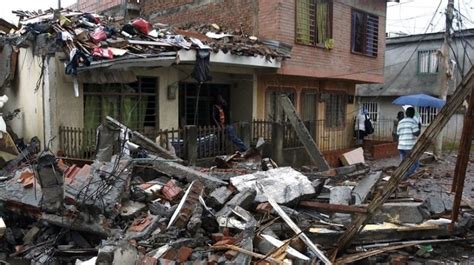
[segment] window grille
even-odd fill
[[[336,128],[343,127],[345,124],[346,111],[347,99],[347,95],[343,94],[329,94],[327,97],[325,106],[326,106],[325,116],[326,122],[326,127],[331,128]]]
[[[367,111],[368,115],[372,121],[376,122],[378,119],[378,103],[376,102],[363,102],[362,105],[363,109]]]
[[[296,0],[296,43],[315,46],[324,46],[329,39],[332,38],[332,0]]]
[[[438,109],[437,108],[429,107],[418,107],[418,112],[420,115],[422,125],[429,125],[434,119],[438,113]]]
[[[114,83],[104,84],[84,84],[84,129],[95,129],[100,123],[104,121],[106,116],[110,116],[120,121],[132,129],[142,131],[146,129],[156,129],[158,124],[158,107],[157,78],[151,77],[139,77],[136,82],[127,84]]]
[[[378,16],[373,15],[362,11],[353,9],[352,12],[352,38],[351,42],[352,52],[359,53],[370,56],[375,57],[377,56],[378,48],[378,40],[379,20]]]
[[[423,51],[418,51],[418,73],[422,74],[431,73],[437,73],[438,71],[438,59],[436,50],[425,50]]]

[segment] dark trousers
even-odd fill
[[[231,125],[227,125],[225,129],[226,131],[227,136],[232,143],[237,147],[240,152],[245,152],[248,148],[244,143],[237,135],[235,128]]]
[[[406,178],[407,177],[413,174],[419,166],[419,161],[416,161],[410,168],[406,173],[404,177]],[[400,157],[402,161],[410,154],[411,150],[400,150],[399,148]]]

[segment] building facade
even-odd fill
[[[24,106],[24,118],[12,121],[12,127],[27,139],[38,134],[45,142],[60,135],[60,127],[93,129],[106,114],[117,118],[133,128],[152,131],[182,127],[190,124],[211,125],[210,111],[217,95],[222,95],[228,102],[228,121],[233,122],[249,122],[256,119],[279,122],[287,120],[277,101],[279,95],[287,95],[314,135],[317,143],[323,151],[350,148],[353,135],[353,118],[357,111],[355,104],[355,89],[357,84],[383,82],[386,1],[372,0],[244,0],[226,1],[220,0],[200,1],[196,0],[172,1],[147,0],[138,2],[141,16],[151,22],[176,26],[214,23],[216,27],[230,29],[235,33],[233,38],[239,38],[238,34],[254,36],[275,49],[289,52],[290,57],[282,61],[226,54],[221,51],[211,55],[211,70],[212,80],[200,85],[191,77],[196,55],[181,49],[175,57],[156,65],[135,63],[126,67],[117,68],[104,74],[98,69],[90,69],[85,79],[79,79],[78,91],[74,92],[74,80],[64,74],[65,54],[58,53],[41,63],[36,63],[40,59],[30,50],[21,50],[18,62],[31,62],[19,65],[20,77],[10,92],[12,100],[8,103],[12,108],[27,98],[33,102]],[[106,13],[116,7],[119,11],[124,2],[80,0],[76,7],[85,11]],[[35,91],[36,96],[32,96],[31,85],[37,86],[37,79],[42,79],[45,84]],[[53,150],[59,150],[59,144],[53,142]]]
[[[372,120],[388,120],[395,119],[397,112],[402,110],[401,106],[391,104],[398,96],[422,93],[438,97],[442,85],[438,52],[441,48],[444,40],[444,32],[388,38],[385,53],[385,82],[381,84],[357,85],[357,98],[358,104],[368,110]],[[462,75],[468,72],[474,58],[474,50],[472,45],[474,41],[474,29],[468,29],[454,32],[450,50],[450,56],[453,72],[453,78],[449,81],[448,98],[462,79]],[[452,142],[459,140],[462,131],[463,119],[465,109],[463,108],[454,115],[446,127],[444,134],[445,141]],[[438,110],[434,108],[424,107],[418,107],[423,127],[427,127],[437,114]]]
[[[224,1],[219,0],[203,1],[192,0],[172,1],[146,0],[141,3],[143,16],[154,23],[167,23],[175,25],[195,24],[211,22],[227,28],[238,29],[244,34],[257,36],[262,40],[268,40],[278,46],[292,45],[291,58],[286,59],[276,73],[260,74],[255,77],[257,83],[254,91],[252,116],[259,119],[278,120],[285,119],[276,101],[278,94],[287,94],[292,100],[304,120],[324,120],[324,130],[341,137],[325,137],[319,142],[320,146],[337,146],[339,139],[352,137],[352,119],[356,111],[354,103],[355,88],[358,83],[382,83],[384,79],[383,73],[385,37],[386,1],[350,0],[246,0]]]

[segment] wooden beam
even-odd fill
[[[266,196],[268,201],[272,207],[286,223],[298,236],[319,259],[325,264],[333,264],[325,255],[308,237],[293,221],[278,204],[268,193],[265,193],[264,187],[257,181],[256,186],[262,194]]]
[[[283,264],[283,262],[272,257],[268,257],[262,254],[253,252],[246,249],[241,248],[234,245],[226,244],[224,245],[219,245],[211,246],[212,249],[221,250],[225,249],[229,249],[234,250],[239,252],[250,256],[256,258],[264,260],[272,263],[273,264]]]
[[[452,189],[455,193],[451,218],[452,222],[450,226],[450,230],[452,231],[454,227],[454,223],[457,221],[459,212],[460,205],[463,198],[463,193],[464,185],[466,174],[467,167],[469,162],[470,151],[474,134],[474,85],[471,89],[471,92],[468,109],[466,113],[464,118],[463,129],[456,164],[453,180]]]
[[[303,201],[298,205],[300,206],[317,209],[324,210],[332,212],[345,213],[353,213],[366,214],[368,210],[364,207],[359,207],[346,205],[336,204],[323,203],[314,201]]]
[[[279,102],[293,127],[297,135],[301,142],[304,146],[313,163],[318,167],[319,171],[325,171],[330,168],[327,162],[313,139],[313,138],[300,118],[295,109],[292,103],[289,98],[285,95],[280,95]]]
[[[421,156],[427,149],[432,141],[445,126],[451,117],[462,104],[464,100],[469,94],[474,83],[474,69],[471,67],[468,74],[464,78],[455,91],[451,98],[441,110],[425,131],[419,138],[411,152],[401,163],[397,168],[383,190],[375,196],[368,206],[368,214],[364,215],[359,215],[338,241],[338,246],[334,252],[332,257],[334,260],[339,252],[349,246],[354,237],[362,230],[367,222],[372,218],[375,213],[390,197],[394,193],[403,177],[407,171]]]
[[[132,136],[131,140],[137,144],[141,145],[144,148],[157,154],[161,157],[167,159],[172,159],[176,161],[177,162],[183,162],[182,159],[171,153],[148,138],[139,133],[140,132],[130,130],[130,129],[115,119],[107,115],[106,119],[108,122],[114,125],[119,128],[123,129],[131,133],[133,135]]]

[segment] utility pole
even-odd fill
[[[444,37],[444,41],[441,50],[441,54],[438,58],[439,63],[441,71],[440,72],[441,75],[440,80],[441,80],[440,85],[439,98],[446,101],[449,87],[449,81],[452,77],[453,73],[449,63],[450,59],[449,52],[449,47],[451,40],[451,31],[454,14],[454,0],[448,0],[448,3],[446,11],[446,27]],[[438,158],[441,156],[442,152],[443,136],[443,132],[441,132],[435,140],[434,151],[435,156]]]
[[[58,0],[58,9],[61,9],[61,0]]]

